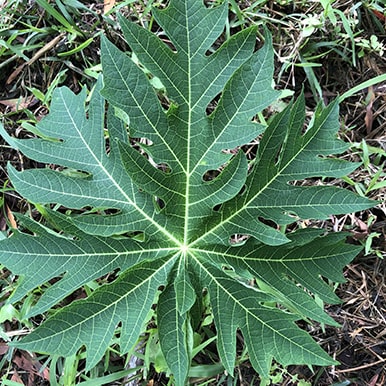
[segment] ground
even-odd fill
[[[367,211],[329,219],[316,225],[329,229],[350,231],[350,242],[364,245],[364,250],[344,271],[346,282],[336,287],[336,293],[342,300],[341,304],[326,307],[327,312],[342,325],[338,328],[318,325],[303,325],[326,351],[342,364],[333,367],[312,369],[297,366],[286,369],[273,369],[272,384],[283,385],[310,384],[320,386],[335,385],[380,386],[386,384],[386,262],[386,202],[385,164],[386,160],[386,77],[375,79],[386,73],[384,51],[386,47],[385,1],[355,3],[351,1],[320,2],[304,1],[234,1],[230,2],[228,31],[232,33],[249,24],[265,24],[273,34],[276,57],[275,83],[279,90],[293,90],[296,96],[304,88],[308,111],[312,111],[317,101],[321,99],[326,103],[350,90],[359,89],[341,102],[341,137],[351,144],[350,150],[342,156],[361,163],[357,171],[342,181],[330,182],[343,185],[379,201],[379,205]],[[125,47],[116,21],[114,4],[123,13],[154,30],[158,27],[149,15],[150,4],[156,5],[162,1],[128,1],[120,6],[113,1],[102,3],[92,1],[70,2],[65,6],[43,1],[0,1],[0,111],[3,123],[14,136],[31,136],[20,125],[39,120],[47,113],[53,87],[63,83],[77,93],[83,84],[92,85],[98,72],[99,56],[99,35],[103,30],[120,46]],[[56,366],[47,366],[47,357],[9,349],[0,337],[0,374],[5,385],[43,385],[54,384],[48,372],[66,373],[65,364],[56,358]],[[14,191],[7,178],[6,163],[10,161],[19,168],[42,167],[0,141],[0,204],[2,212],[0,219],[0,230],[6,235],[10,225],[16,224],[12,212],[28,213],[32,207]],[[208,378],[208,383],[197,379],[194,384],[219,384],[260,385],[259,379],[246,359],[237,368],[233,382],[223,373]],[[15,318],[6,321],[4,303],[15,278],[4,268],[0,271],[2,318],[3,328],[0,334],[21,335],[23,325]],[[129,384],[167,385],[166,375],[150,370],[145,379],[137,375],[129,382],[130,375],[103,383],[108,385]],[[122,369],[123,361],[112,351],[106,359],[110,366]],[[30,320],[31,325],[39,325],[40,319]],[[78,359],[77,366],[82,371],[82,359]]]

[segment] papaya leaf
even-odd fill
[[[262,377],[268,377],[272,361],[288,364],[327,365],[335,363],[295,321],[301,319],[337,325],[320,307],[314,296],[331,303],[339,301],[324,279],[342,282],[341,269],[356,256],[361,248],[345,243],[345,233],[326,234],[318,229],[305,229],[285,234],[278,229],[299,219],[325,219],[334,214],[350,213],[372,207],[374,202],[346,190],[327,185],[310,186],[296,182],[315,177],[341,177],[353,171],[358,165],[334,157],[347,149],[347,145],[338,139],[339,121],[338,102],[318,106],[310,123],[305,127],[305,104],[302,95],[272,118],[267,127],[256,122],[255,116],[278,98],[278,92],[272,89],[273,51],[270,34],[266,31],[264,45],[255,52],[256,28],[246,28],[217,46],[227,18],[227,3],[207,9],[201,1],[171,0],[167,8],[153,11],[154,18],[170,42],[166,43],[158,36],[122,18],[120,22],[125,37],[138,62],[103,38],[101,45],[103,76],[89,93],[85,88],[77,95],[64,86],[54,90],[49,114],[35,127],[41,138],[21,139],[12,138],[1,125],[0,132],[7,142],[37,162],[59,166],[19,171],[8,165],[9,177],[17,191],[36,206],[47,221],[44,225],[19,215],[20,228],[0,243],[0,262],[18,276],[18,285],[10,301],[17,302],[35,288],[51,281],[28,316],[44,313],[86,283],[114,271],[114,281],[100,286],[86,298],[59,308],[50,318],[15,345],[22,349],[65,356],[72,355],[84,345],[87,353],[87,370],[96,365],[109,345],[116,328],[120,323],[120,349],[123,355],[134,347],[155,302],[161,349],[177,386],[186,384],[192,360],[192,320],[198,320],[204,291],[209,295],[217,336],[217,345],[222,364],[231,375],[234,371],[236,352],[236,332],[241,331],[253,366]],[[241,147],[259,136],[256,158],[249,162]],[[166,92],[162,100],[152,86],[151,77],[156,77]],[[50,209],[51,204],[70,209],[64,212]]]

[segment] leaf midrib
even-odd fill
[[[190,176],[191,178],[190,168],[191,154],[190,156],[191,144],[191,132],[192,110],[191,106],[192,102],[192,98],[191,71],[191,58],[190,33],[190,29],[188,23],[188,19],[186,16],[187,36],[187,55],[188,71],[187,75],[188,83],[188,98],[187,96],[188,117],[187,126],[188,124],[187,143],[186,149],[187,153],[185,174],[186,176],[185,199],[185,207],[184,230],[183,245],[185,248],[188,244],[189,236],[189,225],[190,215],[189,211],[190,207]],[[187,2],[185,2],[185,15],[188,15],[187,8]]]
[[[28,250],[28,257],[38,257],[47,256],[51,258],[58,257],[62,258],[64,257],[73,258],[77,258],[79,257],[84,258],[87,254],[87,258],[95,256],[96,257],[106,257],[111,256],[117,259],[123,256],[137,255],[139,254],[152,252],[157,253],[161,251],[165,251],[176,252],[180,250],[179,248],[175,247],[168,248],[162,248],[146,249],[126,250],[122,252],[117,251],[108,253],[95,251],[96,252],[90,253],[85,251],[77,253],[34,253]],[[11,256],[26,256],[25,250],[24,252],[13,251]]]
[[[307,257],[303,256],[300,258],[286,259],[285,257],[294,252],[291,250],[285,254],[279,259],[271,258],[268,260],[265,258],[253,257],[249,257],[245,255],[241,256],[221,251],[212,251],[208,249],[195,248],[191,248],[188,250],[192,253],[196,252],[196,253],[219,256],[220,254],[223,259],[224,257],[228,258],[242,261],[247,263],[248,261],[259,262],[263,262],[268,264],[273,263],[277,264],[281,262],[284,266],[288,263],[311,262],[316,262],[320,260],[325,260],[326,258],[333,259],[342,256],[342,252],[337,252],[335,255],[330,252],[325,256],[311,256]],[[236,248],[235,246],[230,248]],[[253,251],[248,252],[252,253]]]

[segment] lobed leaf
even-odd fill
[[[152,13],[169,42],[133,23],[120,19],[123,32],[140,65],[103,37],[101,45],[103,75],[89,95],[84,88],[77,96],[64,86],[54,91],[50,112],[36,127],[42,138],[18,140],[12,137],[0,125],[0,133],[13,146],[35,161],[54,166],[19,172],[9,164],[8,170],[11,181],[20,194],[35,204],[48,222],[43,226],[26,217],[20,217],[21,230],[0,243],[0,262],[19,276],[19,285],[10,301],[19,301],[31,290],[55,279],[32,309],[30,315],[44,312],[81,286],[114,270],[117,276],[112,283],[102,285],[88,297],[61,308],[41,326],[15,345],[24,349],[70,356],[83,346],[87,349],[87,370],[96,365],[108,347],[117,325],[121,323],[120,348],[122,353],[130,352],[143,329],[153,303],[157,303],[156,313],[161,347],[176,385],[186,383],[192,358],[192,332],[201,316],[203,291],[209,294],[217,335],[217,346],[223,366],[232,374],[235,364],[237,330],[242,332],[253,367],[264,377],[268,377],[272,359],[285,364],[329,365],[335,362],[294,322],[300,319],[336,324],[317,304],[315,296],[332,303],[339,301],[323,278],[338,282],[343,280],[341,270],[359,252],[359,248],[344,243],[345,234],[324,235],[316,228],[285,234],[278,229],[299,219],[326,219],[330,215],[363,210],[375,204],[371,201],[334,186],[309,186],[298,182],[316,177],[340,177],[354,170],[359,165],[331,157],[347,150],[347,145],[337,138],[339,112],[337,102],[318,106],[310,123],[305,128],[305,109],[303,95],[273,118],[266,127],[256,122],[255,116],[279,96],[272,88],[273,50],[269,33],[265,31],[265,44],[254,52],[256,28],[245,29],[223,42],[222,34],[227,15],[227,4],[207,9],[201,1],[171,0],[167,8]],[[250,164],[241,147],[259,136],[256,157]],[[167,93],[161,98],[149,80],[149,73],[160,80]],[[71,209],[64,213],[49,209],[50,204]]]

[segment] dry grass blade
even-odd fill
[[[14,79],[20,74],[25,67],[30,65],[32,64],[37,60],[45,53],[55,47],[65,35],[65,33],[61,33],[49,42],[45,44],[42,48],[37,51],[29,61],[24,63],[16,68],[11,74],[8,78],[6,82],[7,85],[11,84]]]

